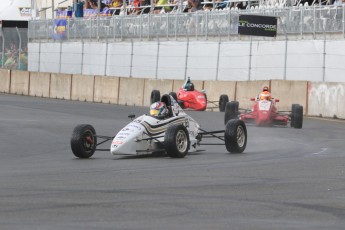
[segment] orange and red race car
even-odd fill
[[[231,101],[226,104],[224,120],[226,124],[226,122],[231,119],[238,119],[238,118],[246,123],[253,123],[259,126],[272,126],[276,125],[283,126],[287,126],[289,123],[292,128],[301,129],[303,124],[303,106],[296,104],[292,104],[291,111],[278,111],[276,105],[277,102],[279,102],[279,99],[273,99],[268,100],[258,98],[251,98],[251,101],[255,101],[253,105],[252,110],[249,111],[245,109],[239,109],[239,101]],[[239,112],[241,110],[244,112]]]

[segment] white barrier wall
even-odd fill
[[[132,77],[139,78],[155,78],[156,76],[156,72],[158,53],[158,44],[156,43],[148,42],[144,42],[136,43],[138,42],[134,43],[133,44],[133,49],[132,70]]]
[[[61,64],[60,62],[61,67],[60,68],[62,73],[71,74],[78,74],[82,73],[83,53],[83,44],[79,42],[73,42],[69,43],[62,43],[61,52],[62,50],[61,57]]]
[[[220,41],[172,41],[130,42],[108,43],[104,42],[56,43],[29,43],[29,71],[34,71],[58,73],[69,73],[91,75],[163,79],[177,79],[181,80],[190,77],[195,80],[213,80],[232,81],[265,80],[277,79],[288,80],[322,81],[335,82],[345,82],[345,69],[343,65],[345,61],[345,41],[304,40],[292,41]],[[80,55],[80,46],[83,50]]]
[[[40,54],[39,61],[40,59],[39,67],[39,71],[42,72],[59,73],[61,72],[60,68],[61,48],[61,43],[41,43],[40,46]],[[29,63],[31,62],[30,58],[29,60],[28,58]],[[31,69],[28,70],[31,71]]]
[[[343,41],[327,41],[325,45],[326,45],[327,55],[325,61],[326,68],[325,77],[325,81],[328,82],[345,82],[345,76],[344,72],[345,68],[344,64],[345,50],[345,42]],[[317,80],[312,80],[315,81]]]
[[[28,68],[30,71],[37,72],[41,70],[39,70],[40,58],[40,43],[28,43]]]
[[[308,40],[301,40],[299,41],[289,41],[287,48],[288,48],[287,61],[287,65],[286,80],[297,80],[318,81],[322,81],[323,77],[323,61],[324,45],[324,41]]]
[[[249,66],[250,60],[249,56],[250,50],[250,42],[244,41],[237,41],[233,42],[223,42],[220,47],[219,62],[218,78],[213,78],[213,80],[234,81],[242,81],[249,80]]]
[[[132,43],[109,43],[108,46],[107,60],[107,64],[106,75],[109,76],[116,76],[129,77],[131,73],[130,74],[131,69],[132,47]]]
[[[345,95],[345,83],[331,83],[309,82],[308,99],[308,115],[312,116],[331,117],[335,117],[345,119],[345,105],[344,101]]]
[[[107,45],[106,43],[94,42],[85,42],[83,46],[83,50],[82,69],[82,74],[85,75],[105,75],[106,71],[105,69],[106,67]]]
[[[257,80],[278,79],[284,79],[285,53],[285,41],[277,41],[273,43],[268,41],[259,41],[257,42],[253,42],[252,47],[252,57],[250,73],[250,80]]]
[[[48,43],[29,43],[29,71],[39,71],[44,72],[126,77],[164,79],[185,79],[189,77],[196,80],[215,80],[232,81],[265,80],[277,79],[286,80],[323,81],[336,82],[345,82],[345,78],[342,77],[345,73],[342,63],[345,63],[345,41],[304,40],[292,41],[224,41],[220,42],[214,41],[158,41],[142,42],[138,41],[113,43],[100,42]]]
[[[157,75],[163,79],[172,79],[181,80],[185,79],[186,63],[187,42],[173,42],[163,42],[159,44],[159,59]]]
[[[187,77],[189,76],[194,79],[201,80],[210,80],[215,79],[217,71],[218,49],[219,44],[214,42],[210,43],[211,42],[190,42],[188,48],[187,71]]]

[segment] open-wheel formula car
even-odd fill
[[[297,129],[301,129],[303,124],[303,106],[296,104],[292,104],[291,111],[278,111],[276,105],[277,102],[279,102],[279,99],[265,100],[260,100],[256,98],[251,98],[251,101],[255,101],[254,102],[252,110],[239,109],[239,101],[234,101],[228,102],[225,109],[224,122],[226,123],[232,119],[239,119],[247,123],[253,123],[260,126],[272,126],[276,125],[281,126],[287,126],[290,122],[290,126]]]
[[[229,153],[241,153],[245,150],[247,142],[247,130],[243,121],[239,120],[231,120],[225,126],[225,130],[209,131],[203,130],[195,120],[185,113],[171,95],[163,95],[161,101],[165,103],[169,111],[169,117],[165,119],[160,119],[146,114],[134,119],[134,115],[128,116],[133,120],[114,136],[105,136],[97,135],[93,126],[86,124],[79,125],[75,127],[70,142],[72,151],[75,156],[79,158],[90,158],[96,150],[103,151],[109,151],[113,155],[137,155],[150,154],[158,152],[165,152],[169,157],[176,158],[182,158],[186,156],[188,152],[195,152],[200,145],[224,145]],[[202,139],[207,137],[214,137],[222,143],[203,143]],[[99,145],[111,140],[110,148],[104,149],[98,148]],[[99,138],[103,141],[98,142]]]
[[[176,94],[174,91],[169,93],[178,103],[183,109],[189,109],[199,111],[203,111],[207,109],[208,108],[215,108],[216,105],[219,109],[219,111],[224,112],[226,104],[229,100],[228,96],[224,94],[220,95],[219,101],[211,101],[207,99],[207,95],[205,91],[199,91],[193,88],[191,90],[187,90],[181,87],[180,87]],[[151,94],[150,101],[151,104],[160,100],[160,91],[158,90],[152,90]],[[208,107],[208,105],[213,105],[213,107]]]

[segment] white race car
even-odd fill
[[[241,153],[245,150],[247,141],[247,130],[243,121],[237,119],[229,120],[225,127],[225,130],[211,131],[206,131],[200,128],[200,126],[195,120],[185,113],[171,95],[163,95],[161,101],[165,103],[169,111],[169,118],[165,119],[161,119],[148,115],[143,115],[133,120],[113,137],[97,135],[95,130],[92,125],[84,124],[75,127],[71,138],[71,148],[74,155],[79,158],[90,158],[96,150],[101,151],[109,151],[114,155],[138,155],[149,154],[157,152],[166,152],[169,157],[176,158],[182,158],[186,156],[188,152],[193,152],[197,151],[200,145],[225,145],[228,152],[233,153]],[[223,142],[221,143],[201,143],[203,137],[213,137]],[[97,146],[112,140],[110,149],[97,149]],[[99,144],[96,139],[103,139]],[[133,119],[134,115],[128,116]]]

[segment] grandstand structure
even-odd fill
[[[303,39],[308,38],[314,39],[334,36],[340,38],[344,38],[345,34],[345,5],[320,5],[306,6],[307,3],[289,7],[285,1],[273,1],[278,5],[272,6],[273,2],[264,1],[265,4],[253,5],[247,9],[229,8],[217,9],[210,11],[200,11],[193,13],[182,13],[177,11],[163,14],[116,15],[109,17],[100,17],[78,18],[67,19],[66,26],[66,41],[95,40],[120,41],[135,39],[133,40],[174,39],[203,39],[208,40],[213,38],[232,39],[240,38],[245,40],[245,36],[239,36],[237,28],[239,15],[247,14],[273,16],[278,18],[278,26],[277,37],[272,39],[285,39],[286,36],[296,36]],[[29,22],[29,41],[52,40],[51,34],[54,27],[54,20],[45,19],[47,20],[33,20]]]

